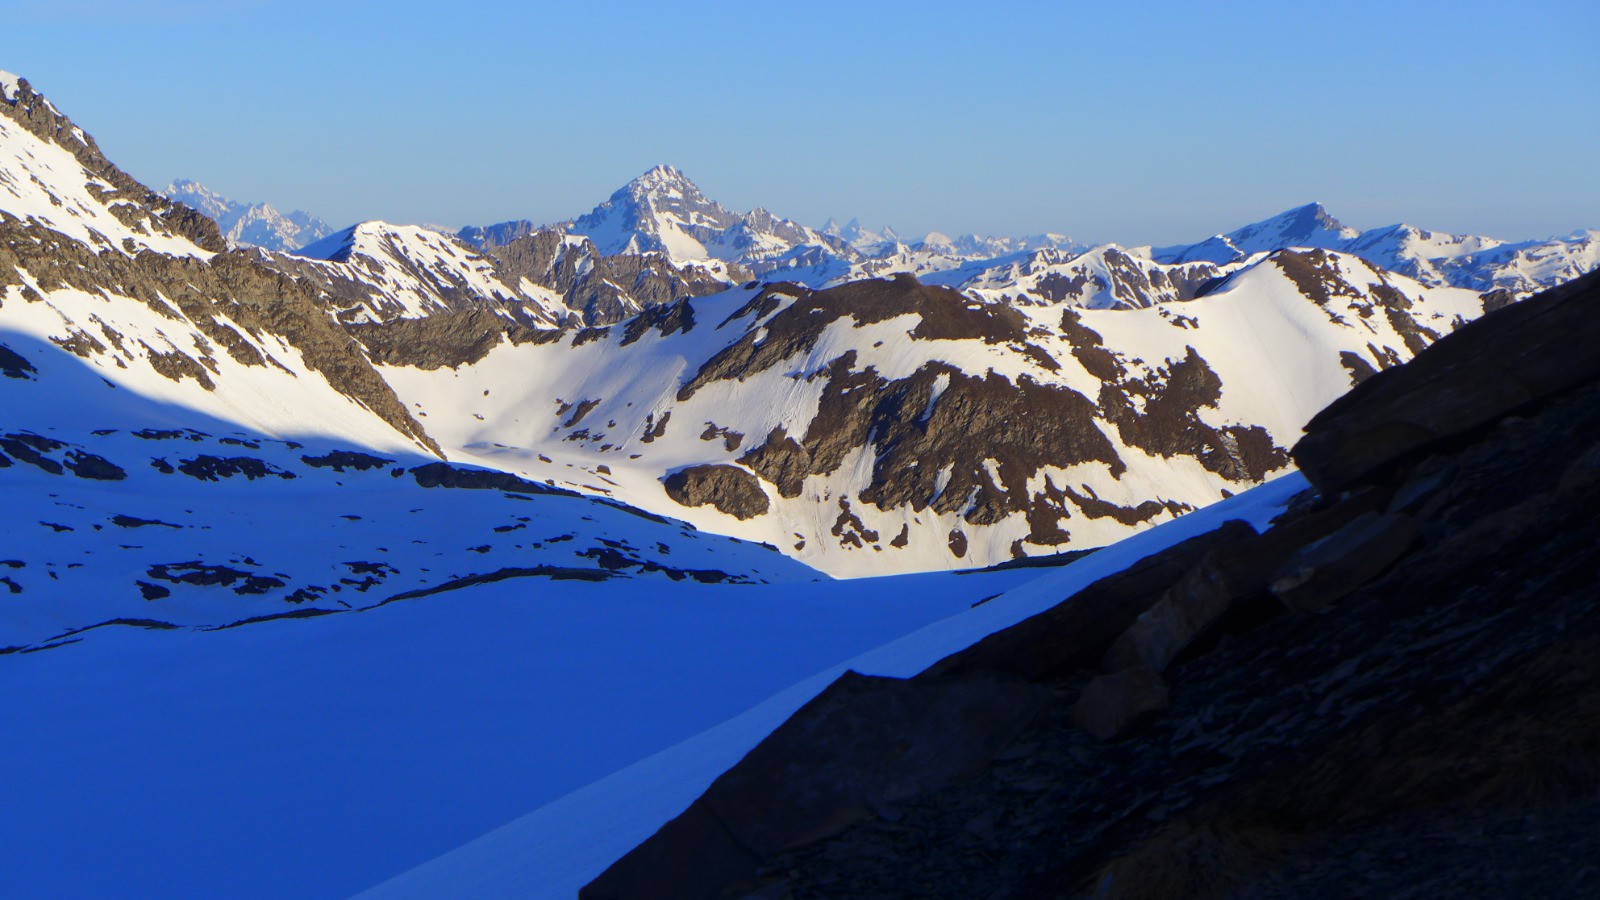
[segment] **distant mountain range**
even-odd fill
[[[230,245],[282,251],[293,251],[319,240],[332,232],[330,225],[315,216],[298,209],[284,215],[268,203],[244,203],[226,198],[195,181],[181,179],[170,183],[162,193],[171,199],[182,202],[215,220]]]
[[[1283,247],[1312,247],[1350,253],[1391,271],[1396,271],[1430,285],[1450,285],[1482,291],[1502,289],[1521,295],[1577,277],[1600,266],[1600,230],[1583,230],[1562,238],[1511,242],[1489,237],[1435,232],[1404,224],[1359,231],[1342,224],[1318,204],[1309,204],[1194,244],[1158,248],[1152,258],[1167,263],[1202,261],[1225,264]]]
[[[759,208],[739,215],[707,196],[682,171],[659,165],[625,185],[588,213],[556,224],[517,220],[459,229],[456,238],[510,270],[502,296],[516,295],[543,309],[541,315],[599,325],[622,320],[653,304],[711,292],[752,278],[786,280],[816,288],[902,273],[987,296],[1067,300],[1069,293],[1078,305],[1137,307],[1186,298],[1225,267],[1280,248],[1317,248],[1347,253],[1429,285],[1526,294],[1600,267],[1600,230],[1585,230],[1560,238],[1517,241],[1433,232],[1406,223],[1361,231],[1342,224],[1320,204],[1309,204],[1195,243],[1153,248],[1090,245],[1053,233],[1019,237],[929,234],[909,241],[890,228],[871,232],[854,219],[842,227],[835,219],[815,229]],[[316,217],[298,210],[285,216],[266,203],[245,204],[222,197],[195,182],[179,180],[163,193],[215,219],[230,244],[320,257],[336,250],[321,244],[334,231]],[[339,234],[435,230],[368,221]],[[516,287],[524,277],[533,294]]]
[[[961,288],[1022,295],[1046,280],[1056,288],[1089,275],[1088,290],[1075,291],[1086,302],[1140,307],[1165,299],[1187,299],[1183,292],[1135,287],[1140,280],[1183,282],[1190,276],[1155,276],[1156,266],[1204,263],[1225,267],[1280,248],[1328,249],[1350,254],[1428,285],[1526,293],[1567,280],[1600,265],[1600,231],[1590,230],[1559,238],[1511,242],[1492,237],[1451,235],[1402,224],[1362,231],[1343,225],[1318,204],[1309,204],[1195,243],[1151,249],[1088,245],[1056,233],[1019,237],[947,236],[933,231],[919,240],[906,240],[890,228],[874,233],[853,220],[842,226],[833,220],[816,230],[761,209],[738,215],[707,196],[680,170],[660,165],[624,186],[588,213],[571,220],[540,226],[526,219],[460,230],[461,239],[488,252],[521,236],[543,231],[587,237],[602,255],[658,254],[675,265],[705,266],[734,284],[746,274],[766,280],[781,278],[816,288],[903,273]],[[1117,258],[1125,275],[1107,278],[1103,258]],[[1006,272],[1014,272],[1023,281],[1007,282]],[[1133,268],[1144,270],[1141,277],[1129,277]]]

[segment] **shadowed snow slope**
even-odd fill
[[[865,674],[907,677],[992,633],[1050,607],[1090,583],[1121,570],[1144,557],[1236,518],[1263,527],[1305,483],[1299,476],[1289,476],[1234,499],[1154,529],[1067,566],[1036,577],[979,606],[934,623],[804,679],[747,712],[651,758],[609,776],[366,893],[362,898],[568,898],[609,864],[685,808],[713,780],[798,709],[848,669]],[[896,579],[881,584],[890,591],[918,583]]]
[[[806,678],[1038,575],[1038,570],[839,583],[705,584],[630,565],[605,582],[536,576],[479,584],[354,612],[256,623],[215,631],[112,625],[73,636],[77,642],[36,652],[0,655],[0,767],[9,791],[0,815],[0,863],[16,896],[122,896],[339,897],[381,881],[732,717]],[[396,499],[391,509],[360,490],[331,491],[326,511],[299,495],[262,488],[258,496],[215,499],[259,508],[259,515],[175,516],[174,503],[134,503],[119,493],[77,515],[78,528],[112,508],[177,519],[185,531],[147,524],[123,538],[178,559],[238,563],[246,551],[266,575],[325,566],[337,574],[342,558],[375,559],[357,548],[426,536],[417,561],[452,541],[434,576],[555,557],[496,546],[477,567],[463,546],[496,519],[514,527],[520,513],[541,538],[554,526],[580,531],[566,547],[607,546],[594,535],[644,546],[651,560],[697,560],[696,541],[640,521],[631,532],[593,511],[590,523],[555,497],[511,502],[487,491],[446,491],[471,497]],[[246,604],[231,589],[148,580],[175,593],[153,602],[129,597],[145,618]],[[33,593],[52,564],[31,558],[18,570],[0,569]],[[330,514],[338,500],[372,518],[363,537]],[[320,558],[285,560],[283,548],[305,548],[310,533],[330,545]],[[401,575],[386,575],[391,583],[362,594],[348,583],[340,597],[371,603],[400,584]],[[730,568],[753,553],[717,539],[714,563]],[[777,575],[799,575],[770,552]],[[569,551],[568,563],[605,571]],[[219,559],[206,551],[219,545],[238,549]]]

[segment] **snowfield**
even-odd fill
[[[1057,570],[1047,570],[978,607],[936,621],[796,683],[736,717],[545,806],[443,856],[359,895],[364,900],[409,900],[413,898],[567,898],[677,814],[757,743],[847,669],[870,675],[909,677],[986,636],[1050,607],[1097,580],[1125,569],[1137,560],[1235,518],[1262,529],[1306,483],[1298,474],[1284,477],[1232,499],[1151,530]]]
[[[342,897],[385,880],[744,712],[797,683],[1040,575],[1027,569],[997,573],[756,585],[709,585],[645,575],[602,583],[522,578],[305,620],[268,621],[217,631],[106,627],[81,635],[80,642],[36,652],[0,655],[0,780],[8,787],[0,815],[0,868],[11,896],[228,897]]]
[[[1,655],[0,774],[9,788],[0,816],[0,860],[17,895],[342,897],[466,846],[383,887],[378,896],[565,896],[673,815],[723,769],[846,668],[905,676],[1147,554],[1234,516],[1262,525],[1304,483],[1291,476],[1061,568],[829,581],[769,562],[773,584],[703,584],[640,571],[602,582],[526,578],[483,584],[313,618],[257,622],[218,630],[109,625],[82,632],[44,650]],[[285,491],[268,482],[236,485],[231,497],[197,481],[185,497],[161,498],[171,506],[219,505],[203,538],[155,525],[136,530],[144,561],[160,556],[147,531],[202,555],[205,544],[253,547],[265,564],[316,551],[319,496],[361,505],[389,541],[483,525],[493,502],[530,511],[544,525],[549,507],[594,501],[544,496],[512,504],[492,492],[470,491],[417,522],[371,496],[339,489]],[[641,544],[655,523],[624,516],[637,525],[634,538],[615,521],[593,523],[600,533]],[[216,618],[217,593],[176,585],[195,594],[183,607]],[[37,475],[42,504],[64,476]],[[10,575],[43,575],[34,561]],[[126,600],[168,614],[173,605]]]

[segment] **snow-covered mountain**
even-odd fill
[[[1220,264],[1232,262],[1254,254],[1284,248],[1307,248],[1344,249],[1346,243],[1361,233],[1344,225],[1327,213],[1321,204],[1313,203],[1290,210],[1273,217],[1191,245],[1163,248],[1155,251],[1155,258],[1165,262],[1181,262],[1204,261]]]
[[[223,196],[192,180],[178,179],[168,185],[163,194],[201,212],[215,220],[230,246],[254,247],[285,252],[292,251],[322,239],[332,232],[332,228],[316,216],[301,210],[283,214],[268,203],[246,204]]]
[[[1164,265],[1113,244],[1082,251],[1044,249],[976,262],[924,276],[924,282],[951,286],[969,294],[1023,306],[1071,306],[1095,309],[1148,307],[1155,304],[1190,300],[1218,282],[1226,272],[1239,268],[1240,262],[1220,266],[1206,261]]]
[[[423,423],[428,411],[407,409],[371,363],[383,354],[350,337],[377,324],[469,328],[483,315],[523,335],[553,334],[554,315],[530,322],[539,309],[498,281],[493,263],[445,234],[370,223],[341,232],[313,248],[323,261],[252,250],[223,251],[216,225],[135,182],[99,155],[91,139],[20,80],[0,79],[0,248],[0,470],[13,522],[5,538],[7,614],[0,618],[0,648],[39,648],[106,624],[216,629],[244,621],[348,611],[504,578],[605,580],[632,572],[654,578],[744,582],[768,577],[809,580],[817,574],[767,548],[710,536],[598,497],[605,467],[566,479],[594,483],[586,494],[447,462]]]
[[[1372,372],[1392,366],[1485,309],[1474,291],[1427,287],[1347,255],[1283,251],[1216,279],[1208,269],[1194,276],[1216,282],[1202,298],[1137,308],[1075,301],[1024,305],[920,284],[913,277],[861,281],[819,291],[792,284],[753,285],[652,310],[622,325],[563,334],[551,340],[464,345],[459,357],[385,364],[384,376],[454,458],[570,485],[573,473],[605,464],[607,495],[714,530],[768,542],[827,572],[852,575],[988,564],[1019,556],[1098,546],[1253,485],[1288,465],[1284,449],[1312,412]]]
[[[935,232],[913,242],[902,238],[891,228],[870,232],[853,219],[845,227],[832,220],[821,229],[813,229],[760,208],[738,215],[704,194],[683,172],[671,166],[657,166],[624,186],[588,213],[570,221],[542,227],[526,219],[460,230],[460,238],[487,251],[547,229],[588,238],[602,257],[659,254],[674,265],[698,267],[731,284],[751,276],[800,282],[815,287],[901,273],[919,274],[943,271],[976,260],[1041,249],[1083,249],[1064,235],[1043,234],[1017,238],[964,235],[955,239]]]
[[[321,415],[328,433],[391,453],[396,443],[692,521],[701,527],[771,544],[831,574],[863,574],[983,565],[1023,555],[1093,547],[1250,486],[1287,465],[1283,449],[1309,414],[1361,377],[1400,361],[1485,308],[1477,292],[1429,286],[1330,251],[1258,253],[1240,262],[1163,264],[1111,245],[1078,253],[1049,247],[983,264],[901,244],[893,256],[849,262],[827,290],[770,279],[728,287],[720,260],[674,261],[738,245],[745,262],[760,257],[737,237],[813,238],[760,211],[735,217],[672,168],[653,169],[565,231],[533,230],[478,253],[456,238],[421,228],[364,222],[291,255],[239,250],[179,269],[171,256],[129,258],[113,269],[88,249],[29,250],[17,266],[19,285],[37,290],[50,313],[26,320],[30,335],[65,345],[100,367],[125,367],[182,385],[181,403],[271,435]],[[1314,209],[1229,238],[1242,247],[1338,231]],[[41,273],[68,271],[77,288],[135,300],[90,313]],[[246,399],[288,396],[285,379],[316,395],[287,404]],[[305,408],[289,419],[264,417],[257,408]],[[627,317],[615,325],[574,329],[568,325]],[[810,270],[845,261],[826,241],[828,257]],[[160,304],[176,304],[177,319],[160,321]],[[63,193],[82,178],[58,171]],[[336,411],[352,403],[369,411],[353,417]],[[174,251],[207,256],[185,240]]]
[[[1356,255],[1376,265],[1434,286],[1450,285],[1479,291],[1504,290],[1518,297],[1558,284],[1600,267],[1600,233],[1590,229],[1564,237],[1513,243],[1490,237],[1433,232],[1403,223],[1359,232],[1335,220],[1320,204],[1309,204],[1194,244],[1157,248],[1152,258],[1168,264],[1201,261],[1223,264],[1241,261],[1255,254],[1282,248],[1323,248]]]
[[[834,219],[830,218],[819,230],[821,234],[841,240],[855,248],[865,255],[874,255],[877,248],[885,244],[897,244],[903,241],[892,227],[886,226],[880,231],[873,231],[864,227],[857,218],[850,219],[848,223],[842,226]]]

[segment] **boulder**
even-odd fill
[[[1288,559],[1272,579],[1271,592],[1292,610],[1301,613],[1317,612],[1380,575],[1414,546],[1420,535],[1415,521],[1406,515],[1369,512],[1358,517],[1331,535],[1305,546]]]
[[[1100,740],[1111,740],[1126,734],[1135,726],[1147,720],[1154,714],[1166,709],[1170,702],[1167,687],[1158,674],[1141,665],[1101,675],[1090,681],[1072,710],[1072,721]]]
[[[1381,505],[1382,494],[1371,490],[1360,492],[1331,507],[1279,525],[1262,534],[1215,547],[1136,618],[1105,654],[1102,668],[1111,672],[1136,666],[1162,672],[1185,651],[1221,630],[1231,621],[1245,619],[1263,607],[1273,607],[1268,589],[1286,561],[1305,544],[1321,539]]]

